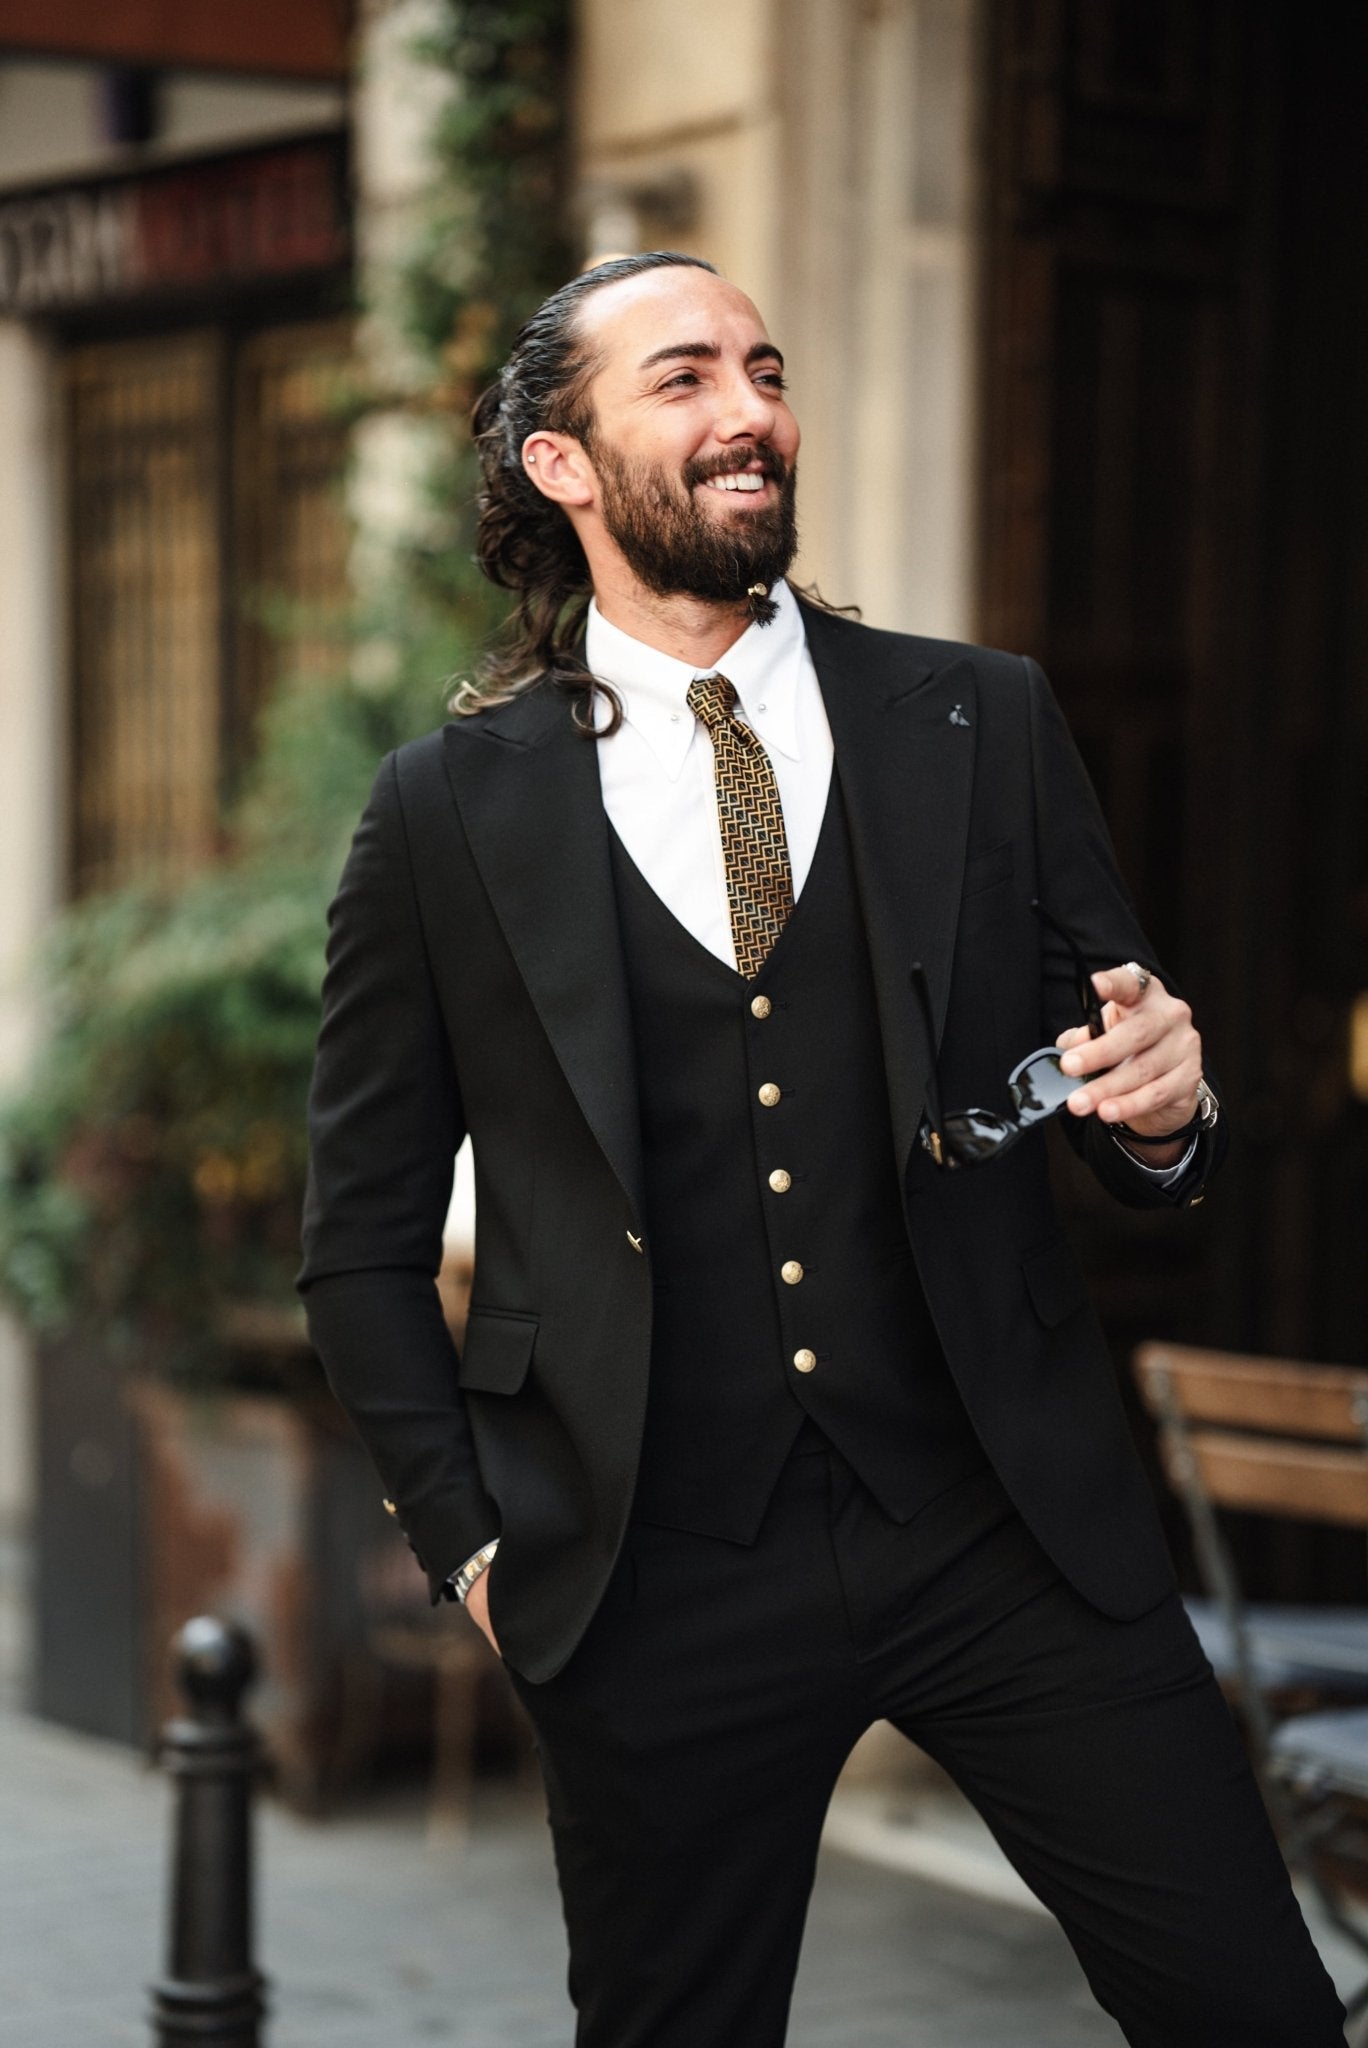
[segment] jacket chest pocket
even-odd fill
[[[517,1393],[524,1383],[532,1361],[540,1320],[535,1316],[512,1311],[472,1308],[469,1313],[460,1358],[458,1384],[464,1390],[509,1395]]]

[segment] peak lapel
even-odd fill
[[[633,1037],[595,746],[573,726],[570,700],[550,686],[538,686],[512,703],[478,719],[446,728],[447,774],[477,867],[544,1029],[587,1121],[640,1220],[642,1211],[640,1138]]]
[[[898,1161],[905,1165],[922,1116],[929,1050],[908,973],[918,959],[928,975],[938,1043],[948,1001],[972,797],[976,731],[975,676],[966,658],[940,666],[918,656],[918,644],[889,634],[865,632],[843,620],[805,607],[805,625],[833,736],[875,977]]]

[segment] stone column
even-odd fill
[[[419,530],[425,511],[423,482],[432,453],[433,426],[405,408],[404,400],[422,388],[425,372],[404,335],[397,304],[397,274],[432,187],[434,171],[430,148],[433,129],[452,86],[438,68],[415,55],[415,43],[441,20],[441,0],[365,0],[359,15],[354,100],[355,219],[362,312],[357,341],[365,372],[382,402],[360,422],[355,434],[349,500],[356,531],[351,574],[362,600],[385,585],[394,551]],[[383,651],[362,643],[360,661],[383,666]]]
[[[31,972],[35,952],[63,895],[65,793],[62,763],[66,713],[60,654],[58,564],[61,559],[53,452],[59,445],[49,352],[26,325],[0,321],[0,620],[0,876],[0,1090],[14,1084],[31,1053],[40,1027]],[[23,1525],[32,1504],[29,1343],[8,1318],[0,1318],[0,1532]]]

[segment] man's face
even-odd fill
[[[598,486],[597,509],[604,528],[642,584],[659,595],[685,594],[711,601],[737,602],[757,583],[770,587],[786,574],[796,551],[796,461],[799,427],[783,395],[783,364],[753,305],[742,293],[709,272],[683,267],[655,272],[605,288],[585,301],[580,324],[599,361],[587,393],[594,424],[585,444]]]

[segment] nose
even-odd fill
[[[757,387],[748,371],[739,368],[721,387],[719,410],[715,428],[718,439],[724,441],[749,438],[762,442],[773,433],[777,409],[774,397]]]

